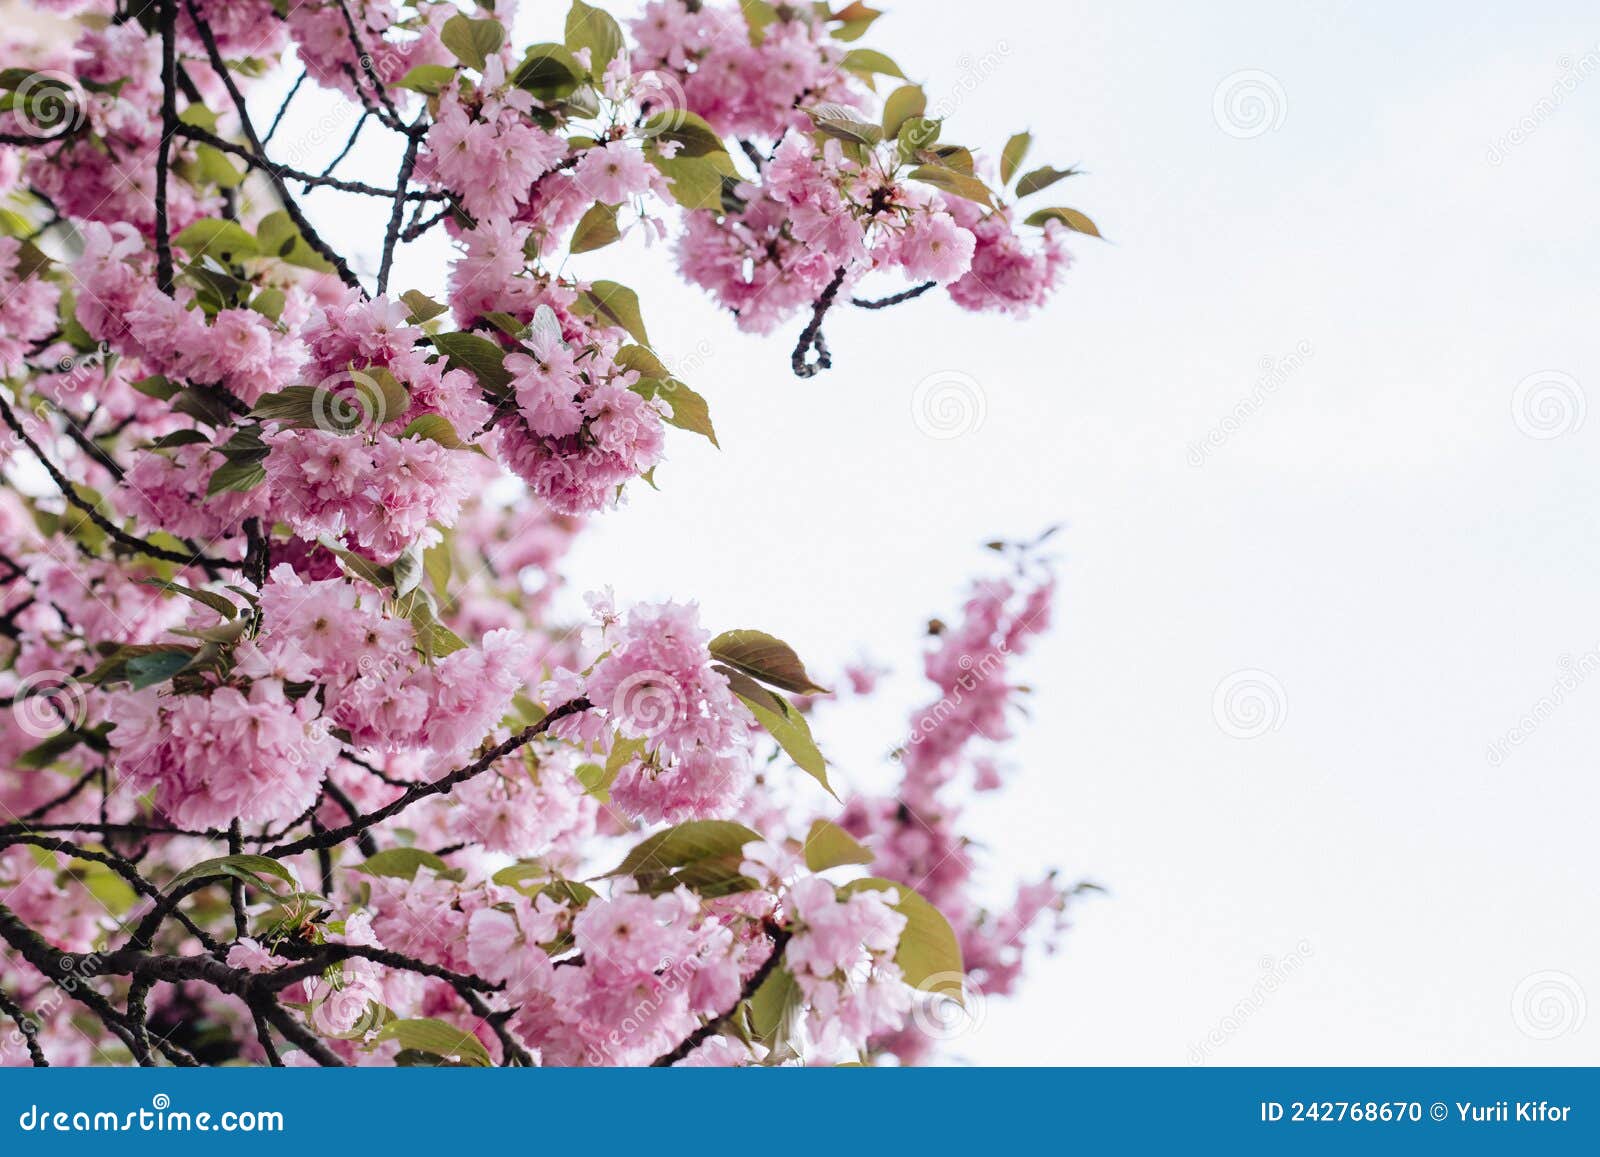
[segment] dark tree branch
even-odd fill
[[[554,709],[541,722],[524,729],[496,746],[474,762],[454,770],[435,780],[415,785],[389,804],[358,817],[349,824],[269,849],[263,855],[278,859],[319,847],[331,847],[400,813],[422,799],[452,791],[455,786],[480,774],[506,755],[518,750],[543,734],[557,721],[592,707],[587,699],[580,698]]]
[[[792,369],[796,376],[807,379],[826,369],[831,368],[832,360],[822,330],[824,318],[834,302],[846,276],[847,268],[841,265],[813,306],[811,319],[803,331],[791,358]],[[814,350],[816,356],[814,360],[809,359]]]
[[[730,1023],[742,1004],[751,998],[781,962],[792,934],[789,929],[770,923],[765,927],[773,943],[771,954],[743,985],[738,999],[728,1011],[701,1026],[670,1052],[651,1062],[651,1067],[670,1067],[690,1055],[693,1051],[712,1037],[719,1034]]]
[[[295,96],[309,76],[307,71],[303,70],[286,95],[262,140],[263,146],[268,145],[271,141],[284,118]]]
[[[381,295],[386,292],[396,248],[400,238],[406,202],[406,190],[417,161],[420,138],[412,134],[408,139],[405,152],[396,181],[396,192],[385,237],[377,283],[377,291]]]
[[[39,1027],[35,1021],[7,996],[3,989],[0,989],[0,1009],[16,1023],[25,1040],[30,1059],[34,1067],[48,1067],[49,1063],[44,1054],[38,1040]]]
[[[371,114],[363,111],[341,151],[331,160],[320,175],[324,179],[330,177],[333,171],[348,155],[355,145],[365,125]],[[313,187],[308,184],[307,188]]]
[[[208,60],[227,91],[234,105],[242,129],[253,151],[259,156],[265,156],[265,149],[254,127],[245,99],[221,54],[214,34],[193,0],[185,0],[186,8],[206,50]],[[323,240],[300,209],[282,176],[271,167],[263,169],[271,181],[284,208],[308,245],[332,265],[343,283],[365,294],[363,287],[344,259]]]
[[[325,781],[324,789],[330,799],[346,813],[353,822],[360,819],[360,813],[358,808],[345,792],[336,785],[330,778]],[[377,854],[378,848],[374,839],[369,831],[363,829],[356,834],[358,849],[369,858]]]
[[[277,162],[259,153],[197,126],[180,124],[176,130],[178,136],[205,144],[243,160],[252,167],[284,182],[292,180],[314,188],[328,188],[338,191],[387,199],[397,196],[397,190],[378,187],[364,182],[336,178],[325,174],[316,174]],[[409,201],[425,202],[443,199],[445,194],[434,191],[406,192],[405,199]]]
[[[174,290],[173,258],[168,215],[168,182],[171,139],[178,122],[176,104],[176,0],[161,0],[159,22],[161,45],[161,135],[156,155],[155,227],[157,254],[157,284],[163,293],[171,297]]]
[[[850,300],[853,307],[869,310],[877,310],[891,307],[914,299],[938,287],[937,281],[927,281],[904,291],[878,299],[864,299],[853,296]]]
[[[4,395],[0,391],[0,417],[10,429],[34,455],[70,504],[82,511],[97,527],[126,549],[186,567],[195,566],[238,569],[239,564],[206,556],[198,551],[188,554],[155,545],[122,530],[102,514],[95,505],[82,497],[75,485],[64,475],[22,425]]]
[[[219,947],[215,940],[176,908],[177,897],[167,895],[140,874],[133,864],[117,855],[88,848],[60,839],[23,833],[0,835],[0,845],[25,844],[60,853],[72,858],[101,864],[111,869],[124,880],[140,895],[151,901],[155,906],[144,922],[172,916],[209,951],[217,951]],[[136,933],[134,944],[148,945],[148,941]]]

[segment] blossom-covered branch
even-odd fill
[[[931,1008],[1015,987],[1027,944],[1053,940],[1071,891],[1050,878],[1007,895],[981,885],[961,801],[1003,781],[998,751],[1023,692],[1010,667],[1046,619],[1053,585],[1039,543],[1011,549],[925,658],[938,698],[897,746],[900,783],[847,782],[811,729],[876,682],[863,665],[828,692],[785,641],[736,623],[707,628],[692,602],[618,604],[609,590],[588,596],[588,623],[574,622],[562,562],[577,535],[661,471],[677,438],[718,439],[710,405],[654,343],[615,245],[666,239],[680,272],[755,333],[795,324],[794,373],[807,378],[835,364],[823,327],[840,301],[873,310],[943,292],[960,308],[1025,315],[1042,306],[1066,269],[1068,236],[1098,232],[1076,209],[1017,207],[1074,171],[1023,167],[1027,133],[989,153],[957,144],[890,56],[856,45],[878,16],[870,7],[650,0],[626,22],[579,0],[547,41],[513,45],[510,7],[417,0],[49,0],[61,37],[14,48],[0,74],[0,890],[0,1014],[14,1025],[0,1058],[14,1064],[770,1064],[924,1056]],[[454,248],[438,279],[393,293],[408,246],[437,229]],[[312,100],[351,114],[319,160],[291,114]],[[336,176],[358,142],[393,155],[393,172]],[[334,229],[330,198],[362,206]]]

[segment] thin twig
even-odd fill
[[[669,1067],[686,1058],[703,1043],[721,1032],[733,1019],[744,1002],[751,999],[781,962],[792,934],[789,929],[769,923],[767,930],[773,944],[771,954],[743,985],[739,996],[731,1008],[693,1032],[673,1050],[651,1062],[651,1067]]]
[[[322,846],[333,846],[402,812],[422,799],[452,791],[455,786],[480,774],[506,755],[518,750],[543,734],[559,720],[589,709],[591,705],[587,699],[579,698],[554,709],[540,722],[524,729],[491,749],[477,760],[435,780],[415,785],[387,805],[357,817],[349,824],[269,849],[262,854],[278,859]]]

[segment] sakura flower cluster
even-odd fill
[[[749,629],[716,636],[696,603],[589,596],[592,627],[577,626],[568,555],[585,530],[668,462],[669,437],[715,437],[710,404],[677,376],[681,332],[652,346],[645,303],[621,280],[655,246],[755,333],[810,311],[816,329],[881,273],[945,287],[959,306],[1021,314],[1042,304],[1066,267],[1064,210],[1028,217],[977,177],[989,158],[889,125],[919,94],[876,90],[867,73],[899,70],[853,48],[873,9],[651,0],[625,21],[578,3],[545,42],[513,44],[514,6],[430,0],[184,0],[172,6],[45,0],[53,34],[19,39],[0,79],[0,748],[0,1014],[19,1023],[0,1063],[738,1065],[920,1057],[911,919],[949,923],[944,962],[1000,992],[1014,985],[1031,928],[1064,906],[1053,881],[1025,887],[1001,910],[978,901],[959,789],[997,787],[1004,740],[1018,692],[1010,662],[1045,622],[1049,584],[1033,575],[984,585],[926,658],[940,701],[915,717],[897,794],[857,793],[809,726],[828,702],[787,643]],[[813,866],[806,835],[820,822],[850,854]],[[880,672],[862,665],[848,680],[865,697]],[[399,168],[373,171],[386,146]]]

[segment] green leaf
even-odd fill
[[[70,874],[110,911],[112,915],[120,917],[127,913],[139,899],[138,894],[128,882],[107,865],[98,862],[74,860],[69,870]]]
[[[804,716],[786,699],[762,687],[743,673],[719,667],[729,678],[730,686],[760,724],[799,767],[818,781],[829,794],[839,798],[828,780],[826,763],[815,742]]]
[[[245,177],[245,172],[235,166],[225,153],[211,145],[201,143],[194,145],[198,177],[201,183],[208,183],[223,188],[233,188],[242,183]]]
[[[780,965],[771,972],[746,1004],[751,1036],[758,1042],[776,1052],[788,1049],[797,1030],[804,1003],[803,995],[795,978],[786,966]]]
[[[1070,230],[1096,237],[1101,237],[1099,230],[1091,219],[1079,211],[1067,208],[1055,207],[1039,210],[1030,214],[1024,223],[1035,226],[1042,226],[1049,220],[1059,221]]]
[[[152,375],[137,380],[131,383],[132,388],[142,394],[165,401],[171,399],[179,390],[179,386],[161,375]]]
[[[812,680],[798,656],[788,644],[766,633],[751,629],[738,629],[718,635],[710,644],[710,652],[714,658],[760,681],[787,691],[804,694],[829,692]]]
[[[141,585],[152,586],[181,595],[203,604],[222,615],[226,620],[232,620],[237,616],[238,608],[232,601],[221,595],[214,592],[190,588],[182,585],[157,578],[139,579]]]
[[[964,967],[960,944],[947,919],[930,903],[907,885],[875,876],[845,884],[840,890],[841,894],[848,895],[865,890],[896,890],[898,898],[894,908],[908,919],[894,957],[909,985],[918,986],[928,979],[945,974],[963,974]]]
[[[287,297],[283,290],[270,286],[259,289],[250,302],[250,308],[275,322],[280,320],[287,303]]]
[[[511,78],[514,85],[530,92],[541,100],[559,99],[572,93],[587,74],[568,49],[563,45],[546,43],[532,45]]]
[[[902,125],[912,118],[925,116],[926,108],[926,94],[920,85],[906,85],[896,89],[885,99],[881,124],[885,138],[892,139],[897,137]]]
[[[1007,142],[1002,152],[1000,171],[1002,184],[1009,184],[1029,149],[1032,141],[1031,134],[1024,132],[1012,136]]]
[[[804,856],[807,869],[818,872],[846,864],[869,864],[875,856],[840,827],[826,820],[818,819],[812,824],[804,844]]]
[[[468,448],[449,421],[439,414],[428,414],[415,419],[404,428],[400,435],[401,440],[414,437],[435,442],[449,449],[463,449]]]
[[[649,890],[668,890],[681,884],[707,897],[715,897],[753,889],[757,884],[740,873],[744,845],[762,838],[759,833],[738,823],[721,820],[698,820],[680,824],[648,837],[627,854],[621,864],[605,876],[631,875]]]
[[[190,665],[197,653],[190,650],[166,650],[136,656],[126,660],[125,669],[132,690],[140,690],[166,682]]]
[[[50,268],[52,261],[46,254],[30,241],[23,239],[18,243],[13,269],[13,273],[18,280],[24,280]]]
[[[450,537],[448,533],[441,541],[428,548],[423,557],[424,569],[436,594],[442,598],[446,596],[453,568],[453,561],[450,546]]]
[[[637,341],[646,347],[650,344],[644,325],[637,295],[632,289],[610,280],[600,280],[592,283],[588,289],[580,293],[573,307],[574,312],[599,317],[626,330]]]
[[[629,344],[619,347],[614,359],[618,366],[639,373],[642,378],[664,380],[671,376],[666,366],[652,350],[636,344]]]
[[[724,151],[700,156],[684,156],[664,157],[652,152],[649,158],[651,162],[668,180],[671,196],[680,207],[691,210],[699,209],[720,210],[724,209],[724,188],[737,179],[732,160]]]
[[[551,868],[540,860],[519,862],[497,871],[491,878],[494,883],[515,889],[532,898],[545,893],[564,905],[582,907],[599,896],[597,892],[584,883],[564,879],[553,873]]]
[[[882,139],[883,131],[879,126],[858,120],[854,109],[839,105],[825,104],[804,110],[816,129],[827,135],[843,141],[861,144],[871,147],[877,145]]]
[[[80,745],[88,745],[100,750],[109,750],[104,736],[110,729],[108,725],[101,724],[95,729],[86,731],[75,728],[70,728],[47,738],[40,743],[18,755],[12,762],[16,769],[34,771],[46,768]]]
[[[290,870],[278,861],[264,856],[249,854],[238,854],[203,861],[180,873],[168,886],[169,894],[174,893],[187,884],[207,879],[227,877],[237,879],[267,891],[275,891],[265,878],[269,876],[289,883],[292,888],[298,888],[297,882]]]
[[[1071,168],[1063,170],[1056,169],[1050,166],[1044,166],[1029,172],[1021,177],[1017,184],[1016,191],[1018,197],[1023,198],[1040,191],[1067,177],[1078,175],[1079,170]]]
[[[721,136],[701,117],[689,111],[670,108],[653,114],[646,120],[640,132],[652,140],[676,142],[680,147],[675,155],[682,157],[698,157],[727,151]]]
[[[214,219],[202,219],[191,224],[173,238],[173,244],[196,259],[203,255],[213,256],[226,265],[242,259],[260,256],[261,252],[257,239],[236,222]]]
[[[374,1041],[398,1040],[404,1050],[411,1050],[443,1058],[455,1058],[465,1065],[475,1067],[493,1067],[491,1056],[476,1036],[444,1021],[432,1018],[415,1018],[391,1021],[379,1032]]]
[[[446,21],[440,33],[441,42],[464,64],[480,72],[485,68],[488,58],[498,52],[504,41],[505,29],[499,21],[494,19],[474,19],[458,14]]]
[[[622,31],[617,22],[609,13],[578,0],[574,0],[565,21],[565,39],[567,47],[575,53],[584,48],[590,49],[590,75],[597,79],[602,77],[608,64],[623,52],[625,43]]]
[[[934,186],[946,192],[986,206],[992,206],[992,194],[986,185],[975,177],[941,165],[923,165],[914,169],[907,175],[909,179],[917,180]]]
[[[464,368],[472,372],[482,386],[492,392],[503,393],[509,385],[512,376],[504,367],[505,351],[496,343],[476,334],[465,332],[438,333],[432,337],[433,344],[446,357],[453,368]]]
[[[918,115],[910,117],[902,122],[896,134],[899,153],[902,161],[909,161],[936,143],[942,129],[942,121]]]
[[[576,254],[599,249],[620,239],[621,233],[618,224],[618,207],[596,201],[579,221],[572,236],[569,247],[571,253]]]
[[[411,69],[396,83],[397,87],[429,95],[437,95],[454,80],[456,73],[454,68],[440,64],[421,64]]]
[[[427,867],[438,877],[459,882],[465,879],[465,871],[461,869],[451,869],[439,856],[421,849],[409,847],[398,847],[380,851],[362,863],[354,866],[353,870],[374,876],[398,878],[409,880],[414,879],[419,868]]]
[[[410,309],[409,321],[414,324],[421,325],[447,312],[450,308],[417,290],[410,290],[400,295],[400,300]]]
[[[413,541],[408,547],[397,556],[391,565],[395,578],[395,594],[397,599],[402,599],[420,586],[424,573],[419,551],[417,549],[417,543]]]
[[[257,225],[256,238],[261,255],[274,256],[287,263],[320,272],[332,272],[333,266],[307,243],[286,211],[278,210],[265,216]]]
[[[217,129],[219,117],[217,113],[201,104],[188,104],[177,116],[180,123],[215,133]]]
[[[862,75],[870,76],[876,74],[904,79],[905,75],[898,65],[884,53],[869,49],[852,49],[845,54],[841,62],[843,68]]]
[[[833,32],[834,39],[849,42],[860,38],[882,13],[857,0],[853,1],[832,15],[830,19],[841,23]]]
[[[437,619],[433,607],[427,598],[414,595],[409,599],[405,612],[414,627],[416,647],[425,658],[432,661],[463,649],[467,646],[466,642]]]
[[[265,482],[267,474],[259,461],[240,461],[228,461],[215,470],[208,481],[206,496],[210,497],[223,492],[246,492]]]
[[[677,379],[669,378],[658,383],[654,393],[670,405],[672,413],[665,419],[670,425],[704,436],[715,446],[719,447],[709,411],[709,405],[702,396]]]

